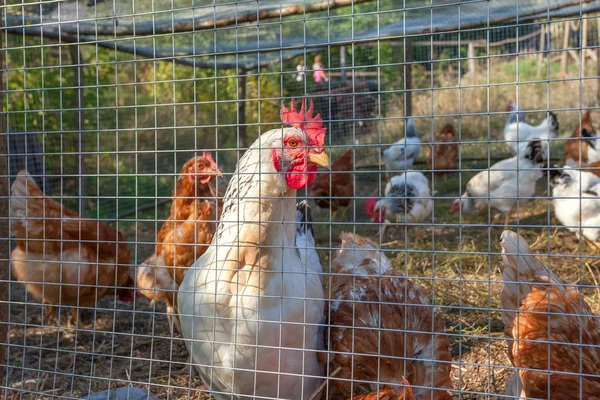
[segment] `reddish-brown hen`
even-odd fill
[[[502,242],[504,266],[503,275],[504,286],[501,297],[506,336],[514,340],[509,341],[509,359],[519,370],[507,388],[507,395],[531,398],[556,399],[600,399],[600,320],[593,314],[575,286],[564,283],[545,265],[535,257],[524,239],[512,231],[505,231],[502,235]]]
[[[177,312],[177,290],[187,270],[207,249],[213,238],[222,206],[222,192],[219,196],[217,183],[213,180],[220,172],[210,153],[206,152],[202,155],[189,160],[185,163],[178,178],[173,194],[173,199],[169,218],[161,227],[157,235],[155,253],[138,267],[137,284],[142,294],[154,301],[164,301],[167,306],[167,315],[170,321],[173,314]],[[175,327],[179,328],[179,321],[175,318]]]
[[[350,149],[332,162],[331,171],[319,173],[311,185],[309,191],[310,196],[314,198],[318,207],[323,208],[331,208],[332,212],[332,217],[335,218],[339,210],[342,209],[342,215],[344,215],[354,196],[354,183],[352,171],[354,170],[354,161],[352,148]]]
[[[433,145],[427,149],[427,168],[434,171],[455,169],[458,156],[459,149],[454,129],[451,124],[447,124],[443,128],[440,133],[435,139]]]
[[[582,116],[581,124],[576,127],[573,131],[570,139],[566,140],[564,144],[564,152],[567,165],[572,166],[587,165],[595,162],[600,161],[600,142],[596,136],[596,132],[593,126],[591,115],[591,110],[587,109]]]
[[[347,399],[353,396],[369,394],[375,398],[381,389],[392,389],[403,395],[407,380],[410,385],[415,399],[449,399],[451,357],[449,339],[444,333],[444,323],[435,317],[435,311],[429,300],[427,292],[398,272],[390,270],[390,262],[372,241],[352,233],[342,233],[340,237],[342,242],[341,247],[335,254],[332,264],[331,298],[329,307],[330,329],[328,345],[329,369],[338,373],[329,379],[329,393],[336,399]]]
[[[12,234],[17,240],[17,245],[11,255],[12,271],[16,278],[25,284],[28,292],[48,306],[44,322],[48,322],[55,317],[57,305],[72,306],[71,312],[75,324],[81,324],[77,307],[94,307],[100,299],[116,292],[122,301],[132,301],[134,281],[129,272],[130,255],[129,247],[121,233],[101,221],[81,218],[79,214],[64,207],[59,203],[45,195],[26,171],[20,171],[12,186],[10,202],[11,218],[10,222]]]

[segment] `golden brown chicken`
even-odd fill
[[[340,237],[342,242],[332,261],[331,296],[329,308],[330,328],[328,347],[331,353],[327,354],[330,371],[335,371],[329,379],[329,393],[336,399],[347,399],[353,396],[369,394],[375,398],[381,389],[391,389],[403,395],[408,380],[415,399],[449,399],[451,359],[449,339],[444,333],[444,323],[437,318],[426,291],[400,273],[390,270],[390,262],[372,241],[352,233],[342,233]]]
[[[354,181],[352,172],[354,168],[354,159],[353,150],[351,148],[333,161],[331,167],[331,172],[328,171],[318,174],[309,189],[310,196],[314,198],[318,207],[323,208],[331,208],[332,212],[332,218],[335,218],[339,210],[342,209],[342,216],[344,216],[351,201],[354,196]]]
[[[502,242],[504,267],[503,272],[504,287],[501,294],[505,335],[513,340],[509,340],[509,357],[514,366],[519,369],[507,387],[507,395],[525,398],[562,399],[600,399],[600,320],[593,314],[576,287],[563,282],[545,265],[535,257],[525,240],[512,231],[505,231],[502,235]]]
[[[207,249],[215,232],[218,220],[217,210],[221,211],[223,206],[218,206],[215,178],[220,172],[210,153],[206,152],[201,156],[193,158],[185,162],[173,193],[173,199],[169,218],[161,227],[157,235],[155,253],[138,267],[137,284],[142,294],[154,301],[165,301],[167,308],[167,315],[172,327],[172,315],[177,312],[177,291],[188,267],[194,263]],[[174,325],[179,331],[179,321],[175,317]]]
[[[455,169],[458,157],[459,149],[455,133],[454,128],[451,124],[447,124],[442,129],[440,133],[434,140],[435,144],[427,148],[427,166],[429,170],[435,171]]]
[[[591,110],[587,109],[583,114],[581,122],[572,132],[571,139],[564,141],[564,152],[567,165],[572,166],[587,165],[594,162],[600,161],[600,138],[596,136],[596,132],[593,126],[591,115]]]
[[[27,289],[33,296],[47,305],[44,324],[56,317],[56,306],[70,306],[73,319],[76,325],[81,325],[79,307],[94,307],[100,299],[116,291],[121,301],[132,301],[134,281],[129,273],[130,253],[122,233],[100,221],[81,218],[78,213],[67,209],[54,200],[46,196],[26,171],[21,171],[12,185],[10,203],[11,218],[10,222],[12,235],[16,238],[17,245],[11,255],[12,271],[16,278],[25,284]]]

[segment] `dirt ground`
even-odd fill
[[[41,327],[41,306],[26,296],[22,285],[14,281],[10,286],[10,340],[8,385],[14,387],[13,398],[80,397],[89,393],[126,385],[142,387],[165,399],[204,399],[208,397],[199,379],[190,379],[187,374],[177,374],[187,359],[187,351],[179,338],[171,338],[163,304],[151,304],[142,296],[132,305],[104,298],[96,310],[87,310],[83,316],[84,326],[77,330],[66,328],[66,309],[60,327]],[[503,228],[501,219],[488,224],[488,217],[461,217],[449,213],[450,201],[460,193],[460,182],[464,185],[472,174],[435,177],[436,198],[433,223],[419,226],[395,226],[382,242],[382,248],[394,263],[394,267],[432,290],[433,301],[440,309],[439,318],[444,319],[447,331],[451,337],[454,360],[452,371],[456,399],[494,399],[503,392],[510,372],[499,305],[501,266],[499,238]],[[600,313],[600,270],[599,251],[580,245],[572,233],[558,226],[547,197],[546,182],[540,181],[538,189],[539,198],[521,207],[512,222],[536,252],[547,255],[543,258],[564,280],[591,286],[583,290],[585,299],[596,313]],[[368,222],[364,209],[364,200],[377,185],[365,174],[357,173],[357,199],[344,218],[330,223],[329,210],[313,210],[317,243],[323,266],[327,269],[330,252],[337,246],[340,231],[347,230],[374,237],[379,227]],[[137,242],[152,241],[155,233],[152,229],[137,230]],[[148,255],[149,246],[137,251],[138,262]],[[127,234],[131,235],[136,228],[134,223]],[[548,258],[548,253],[562,256]]]

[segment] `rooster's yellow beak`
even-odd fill
[[[317,154],[309,154],[308,158],[311,162],[321,166],[325,168],[330,169],[330,159],[328,155],[324,152],[323,153]]]

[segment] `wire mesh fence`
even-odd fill
[[[395,399],[600,398],[600,298],[599,143],[595,128],[600,102],[600,3],[563,0],[494,1],[352,0],[322,1],[212,1],[5,0],[2,10],[2,125],[6,165],[0,174],[10,186],[0,237],[7,243],[0,301],[8,313],[0,323],[8,332],[0,363],[5,369],[1,386],[4,398],[80,398],[123,387],[122,398]]]

